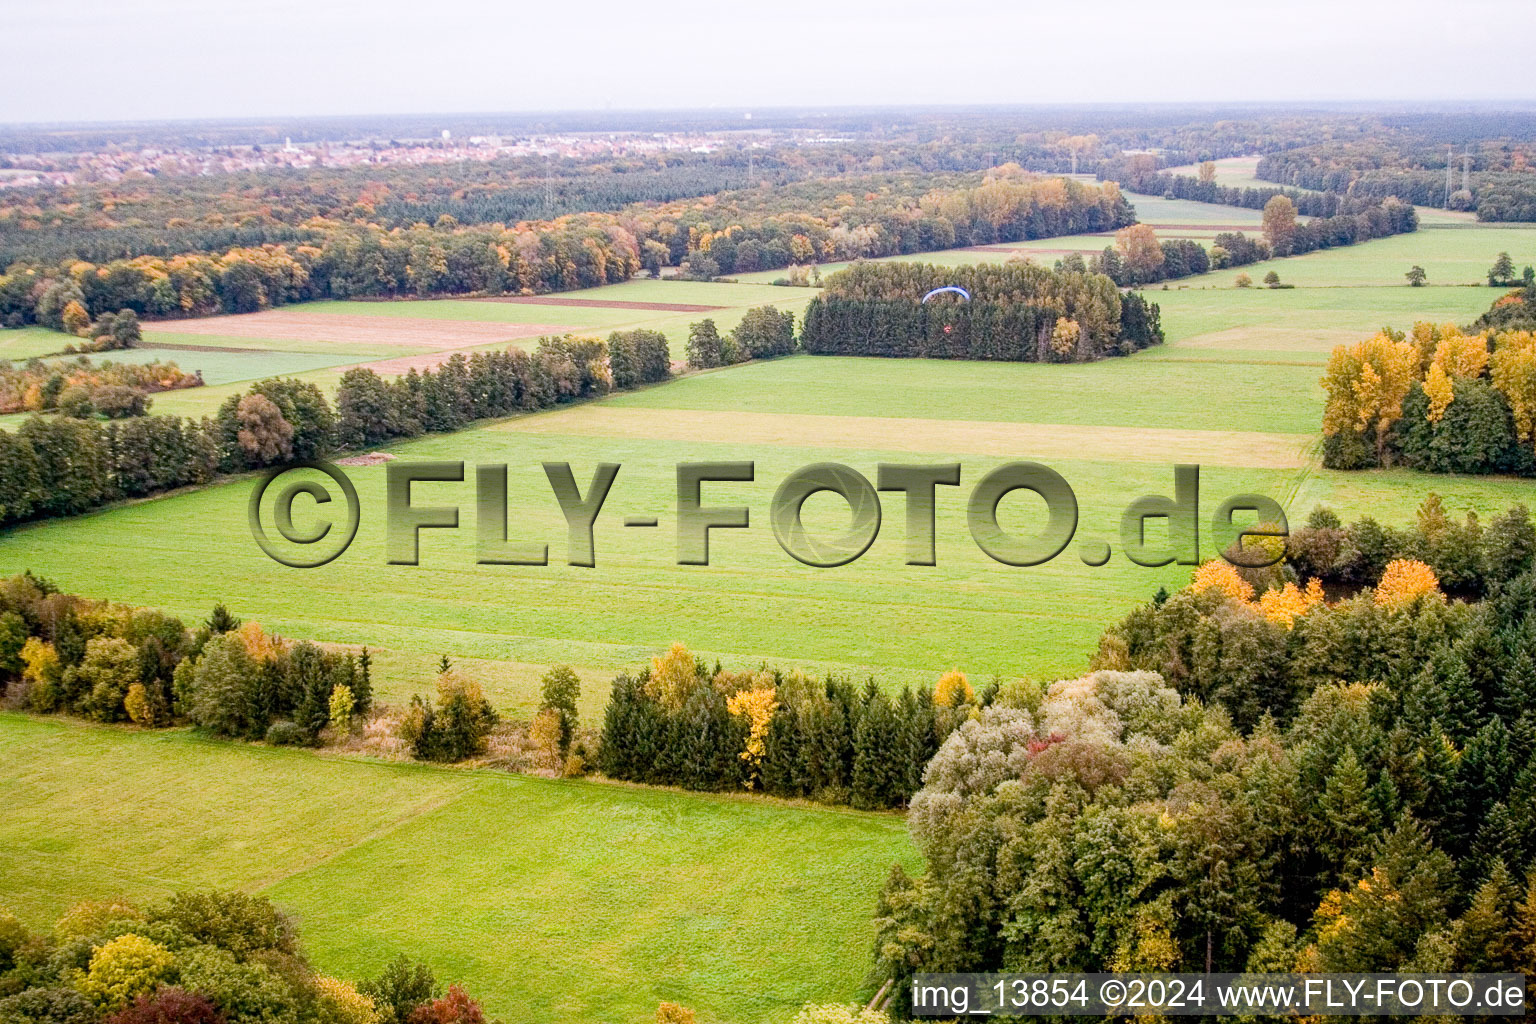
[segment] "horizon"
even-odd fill
[[[458,110],[545,112],[697,109],[700,98],[719,108],[1129,102],[1208,103],[1212,95],[1242,92],[1247,103],[1480,101],[1492,90],[1481,77],[1434,73],[1447,52],[1476,53],[1485,67],[1521,67],[1519,33],[1486,31],[1508,5],[1476,0],[1449,19],[1427,0],[1346,6],[1306,0],[1287,12],[1233,10],[1212,0],[1187,3],[1179,15],[1113,0],[1095,11],[1090,34],[1078,11],[988,1],[943,22],[954,32],[932,31],[933,10],[910,0],[889,5],[863,0],[831,10],[801,0],[768,15],[685,0],[661,12],[612,3],[587,11],[578,35],[558,8],[500,6],[476,0],[445,0],[424,24],[420,8],[393,0],[373,4],[239,3],[209,7],[182,0],[151,0],[131,8],[89,0],[81,13],[93,34],[113,42],[92,55],[91,76],[57,76],[57,56],[79,46],[78,22],[62,23],[43,7],[20,6],[8,14],[15,47],[0,71],[0,124],[105,123],[223,118],[419,115]],[[1035,39],[1070,40],[1066,45],[1033,46]],[[1391,60],[1361,60],[1361,53],[1390,54]]]

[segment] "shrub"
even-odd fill
[[[97,1011],[89,999],[76,988],[68,986],[32,988],[0,999],[0,1024],[94,1024],[99,1019]]]
[[[63,940],[88,937],[99,933],[111,921],[147,921],[146,916],[142,910],[131,904],[119,901],[82,901],[75,904],[55,923],[54,932],[57,937]]]
[[[180,955],[180,985],[190,991],[194,991],[208,998],[231,1024],[299,1024],[299,1007],[295,992],[276,972],[267,966],[253,962],[242,962],[225,949],[200,944],[185,951]]]
[[[271,724],[265,734],[265,743],[274,746],[308,746],[313,742],[309,733],[296,723],[288,721],[279,721]]]
[[[128,933],[108,941],[93,953],[88,970],[79,983],[79,988],[96,1006],[109,1010],[116,1009],[141,996],[148,996],[162,983],[171,979],[175,975],[176,961],[170,950],[152,940]]]
[[[380,1014],[373,998],[358,991],[354,986],[335,978],[321,976],[314,980],[316,996],[314,1011],[314,1024],[379,1024]]]
[[[484,1024],[485,1019],[482,1007],[461,986],[454,984],[449,987],[446,995],[417,1006],[408,1017],[408,1024]]]
[[[101,1024],[225,1024],[224,1018],[210,1000],[203,995],[191,993],[179,986],[160,987],[153,995],[141,995],[131,1003],[105,1018]]]
[[[691,1009],[672,1002],[661,1002],[657,1008],[655,1020],[657,1024],[695,1024],[696,1018],[695,1012]]]
[[[789,1024],[887,1024],[892,1019],[885,1012],[854,1006],[835,1004],[815,1005],[805,1005],[791,1020]]]
[[[436,998],[437,984],[431,969],[424,964],[414,963],[401,952],[391,960],[377,977],[360,983],[358,987],[359,992],[372,998],[379,1013],[380,1024],[406,1024],[415,1008]]]
[[[27,941],[28,934],[17,918],[5,911],[0,911],[0,974],[3,974],[14,966],[16,954]]]
[[[210,891],[177,893],[153,913],[155,919],[169,922],[198,942],[217,947],[243,960],[255,953],[267,951],[292,955],[297,950],[296,935],[292,922],[267,897],[250,895],[236,891]]]

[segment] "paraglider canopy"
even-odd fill
[[[971,294],[965,289],[958,286],[944,286],[933,289],[923,296],[921,303],[925,303],[936,296],[945,293],[954,293],[960,296],[967,302],[971,300]]]

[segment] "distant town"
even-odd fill
[[[460,138],[444,128],[438,138],[297,142],[286,138],[282,143],[188,147],[166,146],[108,147],[92,152],[44,152],[0,155],[0,189],[115,181],[134,176],[211,175],[291,168],[449,164],[512,157],[536,157],[584,160],[668,153],[708,154],[727,146],[733,149],[766,149],[786,141],[782,133],[766,129],[722,132],[588,133],[537,134],[520,136],[470,135]],[[820,138],[800,138],[797,142],[815,144]]]

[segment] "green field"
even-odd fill
[[[842,1001],[861,989],[868,969],[873,895],[894,862],[919,867],[899,817],[588,783],[319,757],[315,754],[197,739],[187,731],[143,733],[0,713],[0,781],[8,795],[0,821],[0,900],[32,927],[44,927],[77,899],[125,896],[146,901],[188,887],[236,887],[265,893],[297,917],[308,953],[320,970],[352,979],[373,974],[398,950],[428,963],[443,980],[462,981],[485,1002],[488,1016],[517,1024],[651,1021],[661,999],[695,1007],[702,1021],[747,1024],[784,1020],[805,1001]]]

